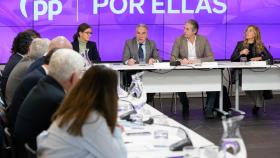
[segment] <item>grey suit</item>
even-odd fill
[[[195,48],[196,46],[196,55],[199,60],[200,58],[202,62],[209,61],[214,61],[214,59],[212,51],[207,39],[205,37],[198,35],[196,35]],[[184,58],[188,59],[188,47],[187,40],[183,35],[176,39],[172,49],[172,53],[170,61],[175,61],[178,59],[184,59]]]
[[[35,59],[29,56],[24,56],[14,68],[10,74],[9,78],[8,79],[6,87],[5,96],[6,101],[8,108],[11,104],[13,96],[14,98],[14,94],[16,90],[16,89],[21,82],[22,79],[25,75],[26,71],[30,65],[34,62]]]
[[[123,60],[122,60],[125,65],[125,62],[131,58],[132,58],[137,61],[135,62],[138,63],[139,63],[138,46],[136,38],[132,38],[134,39],[127,40],[125,43],[125,46],[123,52]],[[145,46],[146,54],[145,53],[146,59],[145,58],[147,64],[149,60],[151,58],[152,58],[156,60],[160,61],[159,53],[158,53],[155,42],[147,39],[145,42]]]
[[[198,35],[196,35],[196,39],[195,43],[196,53],[197,58],[204,62],[210,61],[214,61],[214,59],[212,51],[207,39],[205,37]],[[170,61],[172,62],[177,60],[180,59],[184,59],[184,58],[188,59],[188,43],[187,38],[183,35],[179,37],[178,37],[175,42],[172,49],[172,53]],[[212,112],[214,108],[214,104],[216,96],[216,92],[207,92],[207,97],[206,114],[206,118],[211,118],[213,117]],[[184,113],[188,113],[189,109],[189,102],[187,96],[185,92],[179,92],[178,94],[180,98],[180,100],[183,105],[183,116],[187,114]]]

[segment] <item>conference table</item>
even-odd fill
[[[153,118],[154,122],[152,125],[134,123],[126,121],[121,120],[117,121],[124,127],[123,139],[127,149],[129,158],[152,158],[175,157],[181,157],[184,155],[183,151],[173,151],[169,150],[169,146],[174,143],[186,138],[186,133],[192,142],[193,147],[197,149],[205,147],[214,146],[214,144],[210,141],[195,132],[172,119],[168,117],[159,111],[150,106],[151,105],[145,104],[141,109],[137,110],[137,113],[143,116],[143,121],[149,118]],[[161,138],[156,138],[157,133],[161,133],[164,132],[167,134],[167,137],[163,138],[159,136]]]
[[[121,72],[125,71],[134,70],[141,70],[145,72],[143,76],[143,85],[145,92],[149,93],[180,92],[190,92],[213,91],[220,91],[219,106],[218,111],[225,115],[230,113],[223,111],[223,78],[225,77],[223,71],[225,69],[233,69],[237,74],[242,73],[242,83],[241,90],[245,91],[250,90],[280,90],[280,73],[279,64],[267,65],[263,62],[240,62],[220,61],[216,62],[207,62],[200,64],[195,64],[183,66],[170,66],[169,62],[157,63],[153,65],[143,64],[137,64],[132,66],[124,65],[120,63],[110,63],[106,65],[119,72],[120,78],[120,84],[122,79]],[[245,112],[241,111],[239,105],[239,97],[240,87],[235,85],[235,107],[231,109],[242,114],[245,114]],[[239,86],[239,75],[235,75],[235,84]]]
[[[122,78],[121,71],[137,70],[141,70],[145,72],[143,76],[143,88],[146,93],[158,93],[179,92],[190,92],[213,91],[220,91],[220,106],[218,110],[225,115],[229,114],[222,109],[223,96],[223,87],[222,89],[223,83],[223,69],[218,68],[214,66],[208,65],[198,65],[176,66],[171,66],[166,62],[164,63],[159,63],[152,65],[147,65],[149,64],[143,65],[139,64],[132,66],[125,65],[121,64],[110,64],[110,67],[119,72],[120,78],[120,83]]]
[[[118,71],[121,79],[121,71],[138,70],[144,71],[143,78],[143,87],[145,91],[149,93],[162,92],[185,92],[208,91],[220,91],[220,106],[218,110],[225,114],[229,114],[222,110],[222,99],[223,93],[222,89],[224,76],[223,71],[225,69],[231,69],[235,71],[235,84],[239,85],[240,78],[238,74],[242,72],[242,86],[235,86],[235,107],[231,109],[245,115],[245,113],[239,109],[239,90],[280,90],[280,64],[268,65],[261,63],[252,62],[244,63],[223,61],[219,61],[214,64],[205,64],[182,66],[170,66],[169,63],[165,63],[150,65],[137,65],[131,66],[113,63],[106,65]],[[129,123],[120,120],[120,123],[124,126],[126,131],[123,135],[124,141],[128,151],[128,157],[136,158],[137,157],[181,157],[184,155],[183,151],[174,152],[169,150],[170,145],[184,138],[184,133],[187,133],[193,144],[193,147],[201,149],[208,146],[215,146],[212,142],[206,139],[190,129],[182,125],[150,106],[146,104],[138,112],[143,116],[143,120],[150,118],[154,119],[155,123],[151,125],[143,125],[143,124],[134,126]],[[168,137],[161,140],[155,137],[156,133],[161,130],[168,131]],[[141,133],[138,136],[137,133]]]

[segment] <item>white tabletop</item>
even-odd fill
[[[162,70],[182,69],[215,69],[234,68],[279,68],[280,66],[280,64],[268,65],[266,65],[263,61],[259,62],[248,62],[244,63],[240,62],[220,61],[216,61],[218,62],[207,62],[200,64],[194,64],[175,66],[170,66],[169,62],[167,62],[157,63],[153,65],[145,64],[136,64],[131,66],[122,64],[123,63],[111,63],[103,64],[110,67],[115,70]]]
[[[126,131],[123,135],[124,141],[126,145],[128,152],[128,157],[134,158],[139,157],[151,158],[162,157],[183,156],[183,152],[181,151],[174,152],[169,150],[169,146],[177,141],[182,140],[185,136],[183,131],[177,127],[183,128],[185,130],[192,142],[194,147],[199,147],[210,146],[214,145],[213,143],[190,129],[182,125],[150,106],[146,104],[146,105],[141,108],[138,113],[142,114],[144,120],[151,117],[155,119],[155,123],[151,125],[137,125],[121,121],[120,120],[120,124],[124,125]],[[154,132],[159,130],[163,130],[168,131],[168,139],[163,140],[155,139],[154,136]],[[137,133],[138,132],[151,132],[147,135],[137,135],[129,136],[125,133],[133,133],[133,132]],[[163,125],[157,125],[161,123]]]

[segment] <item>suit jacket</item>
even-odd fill
[[[199,60],[200,58],[202,62],[213,61],[214,61],[214,58],[213,53],[207,39],[205,37],[198,35],[196,35],[195,48],[196,46],[196,55]],[[173,62],[177,60],[178,59],[182,59],[187,58],[188,60],[188,47],[187,38],[183,35],[179,37],[178,37],[175,42],[172,49],[171,57],[170,61]]]
[[[0,81],[1,85],[1,90],[4,97],[3,97],[4,99],[3,99],[6,104],[5,100],[5,94],[6,86],[8,79],[9,76],[12,71],[17,64],[23,57],[20,55],[16,53],[17,54],[12,54],[9,59],[8,63],[6,64],[2,74],[1,83]]]
[[[91,41],[88,41],[86,45],[86,48],[89,49],[88,54],[89,58],[92,62],[93,63],[100,63],[101,61],[101,59],[98,51],[96,45],[96,43]],[[78,40],[74,40],[72,43],[73,49],[78,52],[79,52],[79,42]]]
[[[24,100],[33,87],[37,84],[40,79],[46,76],[46,74],[45,70],[41,67],[38,67],[40,68],[34,70],[28,74],[24,77],[19,85],[16,90],[10,106],[8,107],[6,112],[9,126],[9,129],[13,131],[17,115],[22,103],[23,103]]]
[[[256,46],[254,43],[252,50],[252,52],[249,52],[250,56],[251,57],[247,60],[250,60],[250,58],[257,57],[262,57],[263,60],[270,60],[270,64],[271,63],[273,62],[273,58],[271,54],[269,52],[264,46],[264,48],[263,52],[257,52],[256,50]],[[240,51],[241,51],[246,48],[243,45],[243,41],[239,41],[237,44],[235,49],[231,57],[231,61],[234,62],[239,62],[240,60]]]
[[[46,56],[43,56],[39,58],[34,61],[29,67],[26,71],[26,75],[27,74],[40,67],[44,64]]]
[[[22,79],[25,75],[26,71],[31,64],[35,59],[32,58],[28,56],[24,56],[20,61],[14,68],[10,74],[8,79],[6,87],[5,98],[8,107],[9,106],[10,106],[13,97],[16,90]]]
[[[14,133],[16,138],[19,142],[26,142],[30,144],[34,148],[36,148],[36,139],[37,135],[43,131],[48,129],[51,123],[51,118],[52,116],[59,106],[64,97],[65,93],[63,87],[52,77],[47,75],[47,76],[40,80],[38,83],[31,91],[25,99],[20,108],[16,120]]]
[[[125,65],[125,62],[131,58],[132,58],[137,61],[135,62],[138,63],[139,63],[138,47],[136,38],[132,38],[134,39],[127,40],[125,43],[125,46],[123,52],[123,60],[122,60]],[[155,42],[147,39],[145,42],[146,58],[146,63],[148,63],[149,59],[152,58],[156,60],[160,61],[159,53],[158,53]]]

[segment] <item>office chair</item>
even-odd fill
[[[172,94],[171,105],[171,109],[170,110],[173,114],[177,114],[177,93],[175,92],[173,93]],[[205,110],[206,106],[205,108],[204,92],[201,92],[202,107],[203,112],[205,112]],[[174,103],[173,101],[174,99]]]
[[[37,156],[36,155],[36,151],[29,146],[28,143],[25,143],[24,146],[25,147],[28,158],[36,158]]]
[[[7,126],[6,128],[5,126],[4,131],[5,138],[6,144],[6,149],[9,149],[11,157],[14,158],[16,158],[15,153],[15,147],[13,143],[13,139],[11,134]]]

